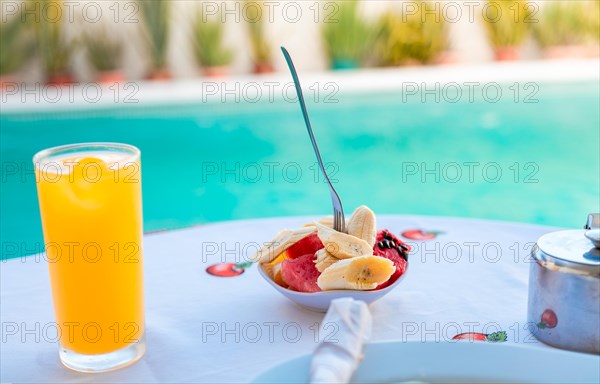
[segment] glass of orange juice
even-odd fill
[[[57,327],[60,331],[60,359],[67,368],[85,372],[102,372],[126,366],[140,359],[145,351],[143,289],[142,242],[143,225],[142,216],[140,151],[131,145],[113,143],[87,143],[55,147],[38,152],[33,159],[35,169],[39,203]]]

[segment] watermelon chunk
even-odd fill
[[[289,258],[282,261],[282,277],[290,289],[302,292],[316,292],[321,291],[317,284],[317,278],[319,277],[320,273],[315,266],[314,260],[316,259],[315,254],[306,254],[304,255],[293,259]]]
[[[382,289],[394,283],[405,271],[407,266],[407,262],[400,254],[397,248],[393,248],[379,247],[378,243],[386,240],[384,234],[387,233],[389,238],[390,238],[398,245],[402,244],[408,248],[406,253],[410,253],[410,247],[400,240],[389,231],[387,230],[381,230],[377,232],[376,240],[376,244],[374,245],[373,252],[374,255],[384,257],[392,261],[396,267],[396,270],[389,280],[379,285],[376,289]]]
[[[317,250],[324,248],[324,246],[317,234],[317,232],[315,232],[303,238],[291,246],[285,251],[287,256],[292,259],[308,254],[314,255]]]

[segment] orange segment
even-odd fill
[[[286,251],[284,251],[273,260],[270,264],[275,264],[279,263],[288,258]]]

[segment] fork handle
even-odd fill
[[[308,115],[302,90],[295,67],[292,61],[291,57],[288,52],[284,47],[281,47],[283,53],[287,63],[290,69],[291,74],[294,82],[303,116],[308,132],[311,142],[317,158],[320,169],[324,176],[327,180],[330,185],[331,183],[325,170],[321,156],[313,133],[311,124]]]
[[[337,224],[335,230],[342,232],[345,232],[345,221],[341,201],[331,182],[325,169],[323,163],[313,132],[312,127],[308,115],[302,90],[295,67],[287,49],[282,46],[281,49],[285,58],[291,73],[295,86],[303,116],[311,142],[318,161],[319,167],[327,182],[329,184],[332,202],[334,206],[334,221],[336,221],[337,213],[335,208],[336,204],[339,204],[341,218],[338,226]]]

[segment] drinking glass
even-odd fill
[[[48,267],[57,328],[60,333],[60,358],[65,367],[84,372],[100,372],[116,369],[133,363],[141,358],[145,351],[144,324],[142,243],[143,226],[142,217],[140,150],[130,145],[114,143],[83,143],[50,148],[37,153],[33,158]]]

